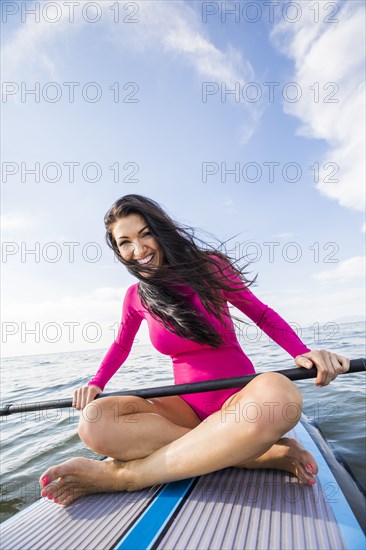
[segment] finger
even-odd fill
[[[337,360],[333,353],[327,352],[325,359],[328,368],[327,373],[327,385],[333,380],[335,379],[340,372],[340,368],[341,366]]]
[[[314,383],[316,385],[320,387],[327,385],[327,368],[324,362],[323,361],[319,362],[319,360],[316,364],[317,372],[317,376]]]
[[[323,387],[329,384],[334,374],[334,370],[332,365],[327,356],[327,353],[324,353],[324,351],[320,351],[320,356],[317,363],[318,375],[315,382],[318,385]]]
[[[85,395],[85,403],[84,407],[90,403],[93,399],[93,390],[89,388]]]
[[[102,393],[102,391],[99,387],[93,386],[89,388],[90,390],[88,396],[88,401],[89,403],[95,400],[96,396],[101,393]]]
[[[314,383],[318,386],[322,387],[328,384],[330,380],[328,382],[328,372],[329,366],[326,362],[322,352],[318,351],[314,359],[315,365],[317,369],[317,376]]]
[[[338,361],[341,365],[342,369],[342,373],[345,373],[349,371],[350,367],[350,361],[347,357],[339,356],[341,355],[334,354]]]
[[[302,356],[298,356],[295,360],[299,366],[303,366],[306,368],[310,368],[315,365],[317,372],[317,376],[314,382],[314,384],[320,387],[327,384],[327,375],[328,367],[323,356],[324,355],[322,351],[316,349]],[[306,364],[310,360],[310,365]],[[307,357],[308,354],[311,357]]]
[[[298,367],[302,367],[307,368],[309,369],[313,367],[313,363],[309,358],[300,355],[295,358],[295,363]]]
[[[79,388],[77,391],[77,400],[76,407],[78,410],[82,410],[83,406],[83,394],[84,390],[83,388]]]
[[[85,406],[91,402],[93,401],[95,393],[94,390],[94,388],[89,388],[85,396]]]
[[[73,407],[77,409],[78,411],[79,407],[79,400],[80,402],[79,394],[79,390],[74,390],[73,399]]]
[[[326,379],[324,385],[328,385],[331,381],[335,379],[340,372],[341,366],[337,360],[334,354],[323,349],[322,355],[324,362],[326,366]]]
[[[335,370],[337,376],[346,372],[349,370],[349,365],[347,365],[347,361],[346,358],[344,358],[335,354],[332,354],[332,359]],[[343,359],[344,361],[345,359],[344,364],[343,363]]]
[[[95,387],[88,387],[88,389],[85,395],[85,406],[94,400],[96,395],[96,391]]]
[[[88,387],[84,388],[83,387],[82,394],[81,405],[81,409],[83,410],[89,402],[89,398],[90,388]]]
[[[83,395],[84,391],[83,388],[80,388],[78,394],[78,409],[81,410],[83,409]]]
[[[331,356],[330,356],[333,366],[335,373],[335,378],[340,374],[344,373],[343,372],[343,368],[342,364],[335,355],[336,354],[331,354]]]

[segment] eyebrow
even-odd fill
[[[130,237],[125,236],[122,236],[118,237],[117,241],[121,240],[122,239],[127,239]],[[141,229],[138,233],[138,234],[142,233],[145,229],[148,229],[148,226],[147,225]]]

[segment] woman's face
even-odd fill
[[[128,216],[118,219],[113,228],[112,233],[122,258],[127,261],[133,261],[141,265],[159,267],[164,264],[164,255],[160,245],[150,233],[146,220],[140,214],[129,214]],[[140,273],[144,276],[148,276],[151,274],[144,272]]]

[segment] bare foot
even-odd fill
[[[80,497],[89,494],[103,492],[132,491],[136,489],[127,468],[125,468],[125,463],[115,460],[106,460],[102,461],[83,458],[72,458],[59,465],[53,466],[46,470],[41,476],[39,482],[43,489],[41,495],[59,504],[66,505]]]
[[[300,443],[291,438],[281,438],[278,442],[271,447],[268,451],[256,459],[235,466],[248,469],[277,469],[287,471],[297,476],[300,483],[311,484],[315,484],[315,476],[312,474],[317,474],[318,467],[314,458],[311,453],[305,450]]]

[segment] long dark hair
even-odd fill
[[[160,320],[169,331],[187,339],[214,347],[219,347],[223,342],[221,335],[213,328],[204,316],[187,301],[187,296],[181,286],[188,286],[197,293],[205,309],[222,322],[222,317],[227,314],[224,309],[225,301],[220,291],[225,290],[231,292],[248,287],[255,282],[256,277],[251,281],[246,279],[244,270],[248,264],[241,268],[236,267],[231,259],[217,248],[207,244],[195,235],[195,229],[172,220],[156,201],[140,195],[130,194],[122,197],[115,202],[105,216],[106,240],[108,245],[114,252],[119,261],[124,265],[131,274],[139,279],[138,292],[143,305],[153,317]],[[123,259],[112,233],[115,223],[130,214],[138,214],[145,219],[151,233],[162,249],[166,262],[158,268],[143,266],[131,261]],[[240,285],[230,280],[224,271],[230,265],[231,276],[235,274],[240,277]],[[144,272],[149,273],[147,277],[142,276]],[[233,317],[238,321],[243,322],[240,318]]]

